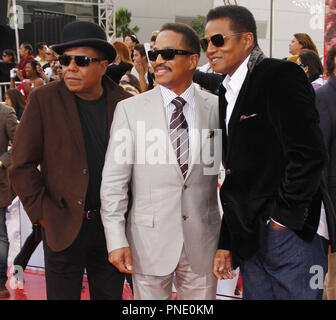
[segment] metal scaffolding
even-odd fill
[[[115,10],[114,1],[112,0],[98,0],[98,22],[101,27],[105,30],[108,42],[112,43],[115,40],[116,36],[115,30],[116,30],[115,14]]]

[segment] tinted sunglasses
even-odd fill
[[[148,54],[149,60],[154,61],[156,61],[159,54],[160,54],[163,59],[166,60],[173,60],[175,57],[175,55],[184,55],[195,54],[194,52],[190,52],[185,50],[177,49],[165,49],[161,50],[152,50],[148,51]]]
[[[76,64],[76,65],[80,67],[87,66],[91,63],[89,62],[96,62],[104,60],[106,60],[107,59],[99,58],[91,58],[87,56],[72,56],[64,54],[62,55],[60,55],[58,59],[59,63],[63,66],[69,66],[73,58]]]
[[[216,34],[210,37],[210,40],[206,38],[201,39],[200,42],[202,48],[205,52],[207,49],[210,41],[211,41],[214,46],[216,47],[220,47],[224,45],[225,43],[225,39],[229,37],[242,34],[243,33],[234,33],[236,34],[232,34],[224,36],[223,34]]]
[[[120,80],[119,83],[122,84],[129,84],[131,83],[125,80]]]

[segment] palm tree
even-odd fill
[[[115,15],[116,21],[116,36],[118,37],[122,36],[123,39],[128,35],[136,34],[139,30],[139,29],[138,25],[132,28],[129,26],[131,22],[132,13],[126,9],[124,8],[120,8],[116,13],[116,17]]]
[[[191,23],[191,26],[196,32],[199,36],[201,38],[205,37],[204,36],[204,32],[206,23],[206,17],[201,15],[197,15],[197,19],[196,17]]]

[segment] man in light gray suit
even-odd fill
[[[154,89],[120,102],[115,111],[103,173],[101,191],[101,216],[105,231],[110,262],[122,272],[133,273],[134,299],[171,299],[174,273],[176,277],[176,287],[179,299],[216,299],[217,282],[212,273],[212,260],[218,241],[220,216],[217,199],[217,177],[221,154],[216,155],[221,145],[216,97],[204,91],[199,90],[192,82],[193,74],[199,60],[200,46],[197,34],[185,24],[171,23],[163,26],[157,38],[154,49],[148,53],[154,69],[157,85]],[[129,186],[132,194],[132,202],[126,224],[125,217],[129,200],[128,196]]]

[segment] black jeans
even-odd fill
[[[41,241],[42,241],[41,229],[41,225],[39,224],[35,224],[33,225],[32,226],[32,232],[27,238],[24,244],[19,253],[15,258],[13,263],[14,267],[16,265],[21,266],[23,271],[24,271],[32,255]]]
[[[47,295],[47,300],[79,300],[81,295],[82,281],[85,268],[87,272],[90,294],[90,298],[94,300],[121,300],[122,297],[125,275],[119,272],[113,265],[109,263],[105,237],[103,226],[100,218],[93,220],[84,219],[82,227],[78,236],[71,246],[64,250],[59,252],[54,252],[46,245],[44,228],[42,232],[45,261],[45,268]]]

